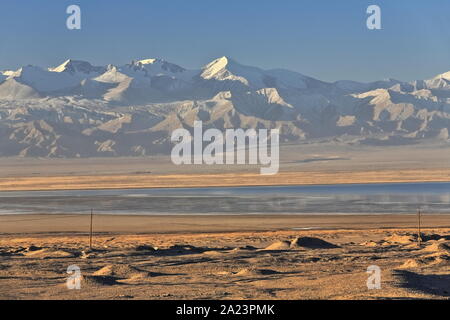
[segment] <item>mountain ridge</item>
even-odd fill
[[[228,128],[280,128],[282,143],[314,143],[318,141],[334,141],[341,144],[406,145],[424,142],[430,139],[449,144],[450,114],[450,72],[445,72],[429,79],[406,82],[390,79],[365,83],[348,80],[326,82],[286,69],[264,69],[244,65],[224,55],[197,69],[191,70],[159,58],[140,59],[121,66],[112,65],[94,66],[86,61],[70,59],[55,67],[44,68],[27,65],[15,71],[0,71],[0,156],[79,157],[104,156],[139,156],[170,152],[172,145],[170,141],[171,130],[181,126],[191,130],[195,120],[202,120],[205,126],[222,130]]]

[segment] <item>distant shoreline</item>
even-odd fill
[[[442,169],[431,169],[419,170],[415,169],[393,170],[347,171],[310,171],[282,172],[272,176],[266,176],[255,173],[228,173],[186,174],[165,174],[161,175],[147,174],[73,175],[17,177],[0,177],[0,191],[37,191],[70,190],[128,189],[161,188],[239,187],[249,186],[263,186],[316,185],[345,184],[403,183],[450,182],[450,167]]]
[[[92,188],[74,189],[48,189],[26,190],[0,190],[0,194],[4,193],[25,192],[61,192],[68,191],[66,192],[75,191],[105,191],[112,190],[116,191],[121,190],[150,190],[155,189],[160,190],[193,189],[216,188],[216,189],[237,188],[246,188],[269,187],[300,187],[341,186],[362,186],[385,185],[419,184],[427,184],[440,183],[445,184],[450,182],[450,181],[422,181],[378,182],[372,182],[368,183],[362,182],[354,182],[338,183],[334,184],[330,183],[326,184],[273,184],[251,185],[216,185],[194,186],[167,186],[161,187],[157,186],[143,187],[129,187],[125,188],[113,187],[101,189],[96,187]]]

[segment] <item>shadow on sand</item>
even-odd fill
[[[450,274],[438,275],[425,275],[409,271],[403,270],[395,270],[394,274],[400,281],[399,286],[403,288],[410,289],[415,291],[419,291],[427,294],[438,295],[444,297],[450,297]]]

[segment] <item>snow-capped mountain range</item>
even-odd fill
[[[189,70],[161,59],[147,59],[134,61],[122,66],[94,66],[85,61],[69,60],[56,67],[44,68],[28,65],[17,70],[0,71],[0,156],[35,156],[68,157],[145,155],[170,152],[170,132],[178,127],[192,128],[194,120],[202,120],[205,126],[220,128],[280,128],[282,142],[298,143],[330,140],[343,143],[385,145],[418,143],[428,139],[449,141],[450,116],[450,71],[430,79],[406,82],[390,79],[368,83],[343,80],[332,83],[318,80],[292,71],[281,69],[266,70],[241,64],[227,57],[221,57],[196,70]]]

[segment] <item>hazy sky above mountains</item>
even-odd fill
[[[188,68],[197,68],[220,56],[227,55],[241,63],[265,68],[286,68],[326,81],[345,79],[367,81],[391,78],[402,80],[424,79],[450,70],[450,0],[417,0],[373,1],[359,0],[281,0],[277,1],[257,0],[179,0],[147,1],[129,0],[125,1],[99,0],[68,1],[62,0],[1,0],[0,5],[0,70],[15,69],[23,65],[55,66],[70,58],[86,60],[96,65],[112,63],[120,65],[135,59],[159,57]],[[382,12],[382,30],[367,30],[366,25],[366,8],[372,4],[380,5]],[[66,26],[66,7],[74,3],[81,7],[82,30],[68,30]]]

